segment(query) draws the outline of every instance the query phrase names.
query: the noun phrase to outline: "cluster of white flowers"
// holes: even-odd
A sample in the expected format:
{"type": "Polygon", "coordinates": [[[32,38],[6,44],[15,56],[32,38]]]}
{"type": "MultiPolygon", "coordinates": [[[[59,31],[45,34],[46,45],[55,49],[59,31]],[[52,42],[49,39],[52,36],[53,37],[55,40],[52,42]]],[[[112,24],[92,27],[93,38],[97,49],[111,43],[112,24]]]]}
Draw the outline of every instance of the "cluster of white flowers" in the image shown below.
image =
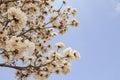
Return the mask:
{"type": "Polygon", "coordinates": [[[72,59],[76,59],[76,60],[80,58],[80,55],[78,51],[74,50],[73,50],[70,48],[66,48],[64,51],[64,55],[67,59],[72,60],[72,59]]]}
{"type": "Polygon", "coordinates": [[[7,12],[8,16],[8,21],[9,19],[11,23],[11,27],[12,26],[14,31],[16,31],[20,30],[26,25],[27,19],[26,14],[19,9],[21,8],[10,7],[7,12]]]}
{"type": "Polygon", "coordinates": [[[60,42],[55,44],[56,48],[60,49],[58,48],[64,48],[64,43],[60,42]]]}
{"type": "Polygon", "coordinates": [[[34,43],[29,41],[30,40],[25,40],[24,42],[23,38],[14,36],[13,36],[8,40],[6,40],[6,50],[9,51],[15,51],[13,50],[17,49],[21,51],[23,51],[27,49],[28,50],[32,52],[33,52],[35,48],[35,44],[34,43]]]}
{"type": "Polygon", "coordinates": [[[53,73],[59,74],[61,73],[65,74],[69,73],[71,69],[70,68],[71,64],[70,61],[73,60],[77,60],[81,57],[78,51],[74,50],[71,48],[65,48],[65,47],[64,43],[60,42],[59,42],[52,46],[50,42],[53,38],[59,34],[63,34],[68,31],[69,26],[73,26],[77,27],[78,25],[78,21],[74,18],[76,18],[77,10],[71,7],[66,7],[67,2],[65,1],[62,2],[60,8],[56,9],[53,5],[53,3],[58,0],[0,0],[0,47],[1,53],[0,55],[2,59],[3,59],[5,63],[0,65],[1,66],[12,68],[16,69],[16,76],[17,80],[26,80],[28,76],[29,77],[32,76],[39,80],[45,80],[53,73]],[[18,65],[19,62],[24,65],[18,65]]]}
{"type": "MultiPolygon", "coordinates": [[[[4,47],[7,52],[15,52],[15,54],[8,53],[8,56],[14,56],[15,59],[18,59],[23,57],[24,56],[24,52],[28,51],[30,55],[31,54],[33,53],[35,48],[35,44],[34,43],[29,41],[30,40],[23,40],[23,38],[14,36],[13,35],[10,39],[6,39],[5,46],[4,47]],[[16,51],[17,51],[17,52],[16,53],[16,51]]],[[[2,55],[4,55],[3,53],[2,55]]],[[[8,60],[9,60],[9,59],[8,58],[8,60]]]]}

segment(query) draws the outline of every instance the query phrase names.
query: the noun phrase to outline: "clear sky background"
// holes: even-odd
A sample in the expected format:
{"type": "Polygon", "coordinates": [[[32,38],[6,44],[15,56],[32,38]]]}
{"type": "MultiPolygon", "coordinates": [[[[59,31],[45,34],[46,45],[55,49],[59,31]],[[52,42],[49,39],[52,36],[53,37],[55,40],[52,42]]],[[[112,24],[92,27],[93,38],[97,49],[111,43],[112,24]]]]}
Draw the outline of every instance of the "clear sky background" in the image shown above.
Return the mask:
{"type": "MultiPolygon", "coordinates": [[[[120,80],[120,0],[68,0],[70,6],[77,8],[79,11],[77,18],[79,20],[80,24],[78,28],[70,28],[68,32],[65,35],[57,37],[57,38],[52,41],[55,42],[61,41],[65,43],[68,48],[69,46],[79,51],[81,55],[81,59],[78,61],[73,61],[72,64],[72,72],[67,75],[61,75],[55,76],[57,75],[53,75],[47,80],[120,80]]],[[[14,73],[13,75],[14,70],[5,68],[0,68],[0,80],[15,80],[14,77],[14,73]]],[[[58,5],[61,0],[58,0],[57,6],[58,5]]],[[[29,80],[33,80],[32,78],[29,80]]]]}

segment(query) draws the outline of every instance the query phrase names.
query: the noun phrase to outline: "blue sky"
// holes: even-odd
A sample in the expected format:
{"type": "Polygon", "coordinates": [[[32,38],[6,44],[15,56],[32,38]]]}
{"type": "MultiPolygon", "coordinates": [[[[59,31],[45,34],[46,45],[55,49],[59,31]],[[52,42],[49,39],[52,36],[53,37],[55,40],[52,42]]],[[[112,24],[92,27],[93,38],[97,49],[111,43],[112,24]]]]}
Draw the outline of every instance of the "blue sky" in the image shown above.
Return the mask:
{"type": "MultiPolygon", "coordinates": [[[[65,43],[67,47],[68,46],[69,46],[79,51],[81,55],[81,59],[78,61],[73,61],[72,64],[72,72],[67,75],[61,75],[55,76],[57,75],[53,75],[47,80],[120,80],[120,36],[120,11],[118,7],[119,7],[120,0],[68,0],[70,6],[77,8],[79,12],[78,11],[77,19],[79,20],[80,24],[81,25],[77,28],[70,28],[68,32],[65,35],[57,37],[57,38],[53,40],[54,42],[61,41],[65,43]]],[[[0,80],[14,80],[14,76],[13,72],[15,72],[11,69],[4,68],[0,68],[0,80]]],[[[58,0],[58,4],[60,0],[58,0]]],[[[32,80],[34,79],[29,79],[32,80]]]]}

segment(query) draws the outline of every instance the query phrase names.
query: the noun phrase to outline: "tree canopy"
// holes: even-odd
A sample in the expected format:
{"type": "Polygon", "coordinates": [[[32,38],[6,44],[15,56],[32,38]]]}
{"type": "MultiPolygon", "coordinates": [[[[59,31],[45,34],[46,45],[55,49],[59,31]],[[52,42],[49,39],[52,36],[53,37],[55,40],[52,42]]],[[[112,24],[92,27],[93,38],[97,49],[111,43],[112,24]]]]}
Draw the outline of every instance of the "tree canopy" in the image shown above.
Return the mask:
{"type": "Polygon", "coordinates": [[[70,61],[73,60],[77,60],[81,57],[78,51],[74,50],[70,47],[66,48],[64,44],[65,43],[59,42],[54,45],[53,45],[49,42],[55,37],[61,34],[62,35],[66,32],[67,32],[69,27],[76,27],[78,26],[78,22],[76,19],[77,10],[75,8],[69,7],[68,8],[67,3],[66,1],[62,1],[60,6],[61,7],[57,8],[53,5],[53,3],[58,0],[0,0],[0,59],[4,62],[0,63],[0,67],[4,67],[11,68],[15,69],[16,71],[15,75],[17,80],[26,80],[28,77],[32,76],[37,79],[40,80],[44,80],[48,78],[52,73],[60,74],[61,73],[66,74],[70,72],[70,61]]]}

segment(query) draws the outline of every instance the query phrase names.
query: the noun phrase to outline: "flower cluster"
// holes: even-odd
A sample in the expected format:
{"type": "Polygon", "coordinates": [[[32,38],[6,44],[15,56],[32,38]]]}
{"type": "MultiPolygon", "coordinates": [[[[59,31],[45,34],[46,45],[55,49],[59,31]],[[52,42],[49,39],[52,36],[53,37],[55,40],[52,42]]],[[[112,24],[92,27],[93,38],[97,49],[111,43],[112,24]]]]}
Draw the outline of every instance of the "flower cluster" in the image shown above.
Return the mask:
{"type": "Polygon", "coordinates": [[[63,34],[68,31],[69,26],[73,26],[77,27],[78,25],[78,21],[74,18],[76,18],[77,11],[75,8],[69,7],[66,6],[67,2],[65,1],[62,2],[60,7],[57,9],[52,5],[58,0],[0,0],[0,49],[1,51],[0,56],[4,61],[4,63],[0,65],[1,66],[12,68],[16,69],[16,78],[19,80],[25,80],[30,76],[32,76],[39,80],[45,80],[53,73],[59,74],[61,73],[65,74],[69,73],[71,69],[70,68],[71,64],[70,63],[71,60],[77,60],[81,57],[78,51],[74,50],[71,48],[65,48],[65,47],[64,43],[60,42],[59,42],[52,46],[53,45],[49,42],[59,34],[63,34]],[[20,64],[22,65],[17,65],[20,64]]]}
{"type": "Polygon", "coordinates": [[[12,26],[14,31],[17,31],[22,29],[26,24],[27,19],[26,14],[19,9],[19,8],[18,8],[13,7],[9,8],[7,12],[8,16],[8,20],[11,22],[11,26],[12,26]]]}

